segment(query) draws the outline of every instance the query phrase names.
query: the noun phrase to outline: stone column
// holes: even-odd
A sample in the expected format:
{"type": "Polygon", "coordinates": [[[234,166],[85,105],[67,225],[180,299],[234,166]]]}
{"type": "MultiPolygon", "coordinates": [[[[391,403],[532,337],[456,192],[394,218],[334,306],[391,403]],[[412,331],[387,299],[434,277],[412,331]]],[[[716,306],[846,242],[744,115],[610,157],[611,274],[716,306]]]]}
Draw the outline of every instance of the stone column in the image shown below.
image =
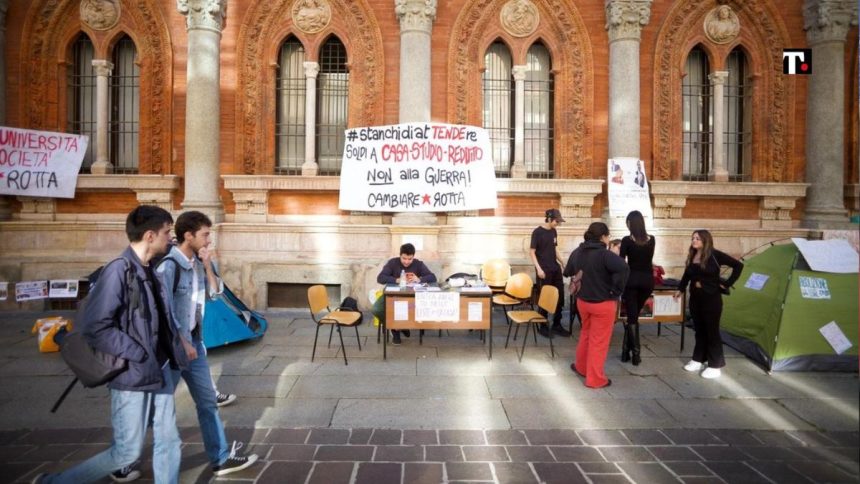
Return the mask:
{"type": "Polygon", "coordinates": [[[807,92],[806,133],[806,181],[811,184],[807,193],[804,225],[809,228],[838,228],[848,222],[843,196],[844,176],[844,142],[845,90],[844,53],[846,36],[850,26],[857,24],[858,9],[856,0],[806,0],[803,7],[804,23],[808,43],[812,50],[812,71],[807,92]]]}
{"type": "Polygon", "coordinates": [[[650,20],[651,0],[605,0],[606,26],[609,38],[609,139],[608,154],[610,158],[621,157],[640,158],[640,52],[641,30],[650,20]]]}
{"type": "MultiPolygon", "coordinates": [[[[5,50],[6,16],[8,8],[8,0],[0,0],[0,125],[6,125],[6,80],[5,57],[5,50]]],[[[12,211],[10,203],[11,198],[6,196],[0,196],[0,221],[11,219],[12,211]]]]}
{"type": "Polygon", "coordinates": [[[316,62],[304,62],[304,68],[306,80],[305,145],[305,162],[303,163],[301,172],[303,176],[316,176],[318,172],[318,165],[316,161],[315,147],[316,99],[316,95],[317,79],[319,71],[319,64],[316,62]]]}
{"type": "Polygon", "coordinates": [[[708,76],[713,89],[712,105],[713,109],[712,163],[708,175],[711,181],[728,182],[728,175],[724,143],[725,139],[724,130],[725,119],[724,104],[724,87],[729,74],[728,71],[715,71],[708,76]]]}
{"type": "Polygon", "coordinates": [[[395,0],[395,11],[400,21],[400,61],[399,110],[399,122],[426,122],[431,120],[431,36],[432,26],[436,13],[436,0],[395,0]]]}
{"type": "Polygon", "coordinates": [[[524,135],[525,85],[525,78],[527,66],[521,65],[519,66],[512,66],[512,75],[514,79],[515,86],[514,95],[514,143],[513,164],[511,168],[511,178],[527,178],[527,170],[524,163],[524,135]]]}
{"type": "MultiPolygon", "coordinates": [[[[93,60],[92,63],[96,77],[96,135],[95,146],[96,158],[91,167],[91,173],[96,174],[108,174],[113,173],[113,166],[109,159],[108,148],[109,97],[109,80],[113,69],[113,65],[110,61],[104,60],[93,60]]],[[[90,144],[94,141],[90,139],[90,144]]]]}
{"type": "Polygon", "coordinates": [[[182,208],[188,210],[197,210],[205,213],[216,223],[223,221],[223,207],[219,194],[220,128],[220,49],[221,31],[226,14],[227,0],[177,0],[178,11],[186,17],[188,44],[186,92],[185,165],[185,196],[182,208]]]}

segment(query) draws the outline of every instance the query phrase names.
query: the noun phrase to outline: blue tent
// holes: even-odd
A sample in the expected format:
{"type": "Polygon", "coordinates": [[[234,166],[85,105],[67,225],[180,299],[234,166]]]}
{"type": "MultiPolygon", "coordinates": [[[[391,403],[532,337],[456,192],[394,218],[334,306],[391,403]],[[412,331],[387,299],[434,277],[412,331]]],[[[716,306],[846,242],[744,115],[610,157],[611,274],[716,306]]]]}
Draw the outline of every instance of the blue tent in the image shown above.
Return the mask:
{"type": "Polygon", "coordinates": [[[206,348],[210,348],[226,345],[240,341],[262,337],[266,331],[268,325],[266,320],[261,314],[251,310],[225,285],[223,293],[215,300],[207,300],[203,325],[203,341],[206,348]]]}

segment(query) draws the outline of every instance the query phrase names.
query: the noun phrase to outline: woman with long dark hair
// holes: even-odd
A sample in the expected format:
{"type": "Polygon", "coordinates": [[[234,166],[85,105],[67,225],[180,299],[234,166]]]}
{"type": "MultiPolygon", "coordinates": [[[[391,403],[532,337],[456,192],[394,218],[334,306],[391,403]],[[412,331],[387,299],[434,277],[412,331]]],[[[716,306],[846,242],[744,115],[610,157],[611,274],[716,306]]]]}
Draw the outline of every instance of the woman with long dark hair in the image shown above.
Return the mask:
{"type": "Polygon", "coordinates": [[[580,337],[576,349],[575,360],[571,367],[573,371],[585,378],[585,386],[592,388],[602,388],[610,385],[611,381],[605,376],[604,367],[617,310],[617,302],[623,291],[629,269],[622,259],[606,248],[610,240],[608,227],[603,222],[593,222],[584,235],[585,242],[579,246],[569,260],[564,272],[568,274],[576,274],[582,270],[581,288],[577,294],[576,304],[580,315],[582,326],[580,337]]]}
{"type": "Polygon", "coordinates": [[[622,238],[620,256],[627,261],[630,271],[623,297],[627,317],[622,345],[621,362],[630,361],[632,351],[632,365],[639,365],[641,361],[641,350],[638,318],[641,310],[653,291],[654,287],[652,269],[652,264],[655,247],[655,238],[647,233],[644,218],[640,211],[630,211],[625,222],[631,234],[622,238]]]}
{"type": "Polygon", "coordinates": [[[692,358],[683,368],[693,373],[702,370],[701,376],[705,378],[718,378],[725,363],[719,325],[722,309],[722,293],[728,293],[728,289],[741,275],[743,264],[736,259],[714,248],[712,235],[706,230],[697,230],[692,233],[691,242],[686,261],[686,268],[678,289],[674,296],[677,300],[690,284],[690,301],[689,305],[695,329],[695,345],[692,358]],[[722,266],[732,267],[731,277],[722,282],[720,278],[720,270],[722,266]]]}

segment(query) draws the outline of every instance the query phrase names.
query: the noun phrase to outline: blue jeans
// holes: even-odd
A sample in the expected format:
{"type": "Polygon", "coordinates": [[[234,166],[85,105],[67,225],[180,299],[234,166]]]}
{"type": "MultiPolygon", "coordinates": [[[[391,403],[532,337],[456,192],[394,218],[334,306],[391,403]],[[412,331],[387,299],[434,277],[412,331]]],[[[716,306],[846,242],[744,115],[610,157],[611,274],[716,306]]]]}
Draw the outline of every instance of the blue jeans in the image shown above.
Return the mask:
{"type": "Polygon", "coordinates": [[[111,418],[114,435],[111,447],[83,462],[59,474],[49,475],[42,479],[42,483],[80,484],[99,481],[114,471],[129,465],[140,458],[149,420],[153,415],[153,470],[155,482],[173,484],[178,482],[181,454],[181,442],[176,425],[173,393],[174,387],[170,368],[166,367],[163,371],[164,387],[156,391],[138,391],[110,390],[111,398],[111,418]]]}
{"type": "Polygon", "coordinates": [[[205,450],[210,461],[213,466],[221,465],[227,460],[230,450],[225,435],[223,424],[219,416],[215,392],[206,355],[206,350],[201,340],[194,340],[194,345],[197,352],[197,359],[190,361],[189,370],[173,371],[173,378],[174,386],[178,383],[180,375],[185,381],[195,404],[205,450]]]}

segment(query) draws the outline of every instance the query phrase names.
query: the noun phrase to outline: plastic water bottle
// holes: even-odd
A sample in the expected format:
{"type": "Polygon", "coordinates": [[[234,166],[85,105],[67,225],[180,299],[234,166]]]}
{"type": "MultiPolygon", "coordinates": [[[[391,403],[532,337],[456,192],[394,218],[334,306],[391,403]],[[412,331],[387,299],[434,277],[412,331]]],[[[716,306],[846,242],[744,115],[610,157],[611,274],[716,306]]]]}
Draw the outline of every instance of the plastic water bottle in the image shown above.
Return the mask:
{"type": "Polygon", "coordinates": [[[401,270],[399,285],[401,288],[405,288],[407,286],[405,270],[401,270]]]}

